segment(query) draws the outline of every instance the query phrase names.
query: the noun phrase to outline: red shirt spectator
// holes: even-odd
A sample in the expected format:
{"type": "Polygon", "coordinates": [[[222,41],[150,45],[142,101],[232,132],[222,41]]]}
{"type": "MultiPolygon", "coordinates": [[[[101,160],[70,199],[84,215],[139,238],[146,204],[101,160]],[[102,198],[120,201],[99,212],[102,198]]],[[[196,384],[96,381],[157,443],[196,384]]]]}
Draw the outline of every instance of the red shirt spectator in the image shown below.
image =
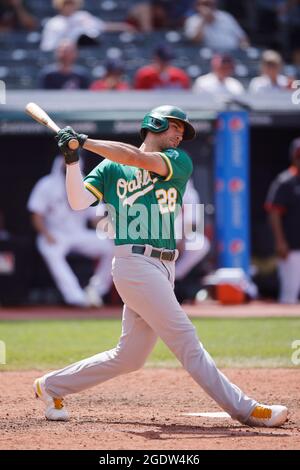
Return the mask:
{"type": "Polygon", "coordinates": [[[190,80],[187,74],[181,69],[169,64],[174,57],[173,51],[167,46],[163,45],[156,48],[154,52],[154,60],[152,64],[143,67],[137,71],[134,81],[134,88],[147,90],[154,89],[190,89],[190,80]]]}
{"type": "Polygon", "coordinates": [[[117,82],[110,77],[111,78],[105,77],[102,79],[100,79],[93,82],[90,87],[90,90],[95,91],[116,90],[120,91],[129,90],[130,88],[128,83],[124,81],[117,82]]]}
{"type": "Polygon", "coordinates": [[[108,60],[106,64],[106,73],[104,77],[100,79],[93,82],[90,87],[90,90],[95,91],[115,90],[122,91],[130,89],[130,84],[123,79],[124,69],[124,63],[120,60],[108,60]]]}

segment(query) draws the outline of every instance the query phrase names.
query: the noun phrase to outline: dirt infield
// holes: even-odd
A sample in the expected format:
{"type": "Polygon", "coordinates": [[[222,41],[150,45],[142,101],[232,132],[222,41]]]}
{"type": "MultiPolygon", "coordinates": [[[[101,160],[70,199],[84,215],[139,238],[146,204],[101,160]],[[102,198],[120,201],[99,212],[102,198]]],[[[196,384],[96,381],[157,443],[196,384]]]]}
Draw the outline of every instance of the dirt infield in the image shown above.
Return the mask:
{"type": "Polygon", "coordinates": [[[78,395],[67,397],[68,407],[71,414],[71,421],[67,423],[47,422],[43,417],[43,404],[33,398],[32,387],[33,379],[42,373],[36,371],[24,372],[1,372],[0,377],[0,449],[137,449],[170,449],[300,449],[300,369],[250,369],[244,370],[228,368],[225,372],[231,380],[239,385],[250,395],[263,402],[286,404],[290,411],[289,420],[284,427],[276,429],[260,428],[249,428],[227,418],[186,417],[183,413],[196,412],[220,411],[213,401],[209,399],[183,369],[146,369],[117,378],[78,395]]]}

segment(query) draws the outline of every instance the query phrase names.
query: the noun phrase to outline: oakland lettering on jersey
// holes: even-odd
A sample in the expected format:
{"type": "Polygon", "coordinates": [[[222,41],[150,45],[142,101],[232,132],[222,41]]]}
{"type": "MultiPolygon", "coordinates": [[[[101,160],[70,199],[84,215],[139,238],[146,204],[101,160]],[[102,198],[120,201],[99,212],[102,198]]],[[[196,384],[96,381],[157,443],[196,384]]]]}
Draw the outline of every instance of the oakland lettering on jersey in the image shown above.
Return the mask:
{"type": "Polygon", "coordinates": [[[130,181],[127,181],[123,178],[119,178],[117,181],[116,188],[117,194],[120,199],[124,199],[123,206],[127,205],[131,205],[140,197],[144,195],[153,189],[155,182],[159,179],[156,177],[152,178],[150,174],[147,170],[136,170],[135,178],[130,181]],[[127,198],[126,197],[128,193],[133,193],[138,190],[141,190],[127,198]],[[141,188],[145,188],[142,191],[141,188]]]}
{"type": "Polygon", "coordinates": [[[170,148],[162,153],[169,171],[167,177],[161,177],[150,171],[132,166],[120,165],[107,159],[100,163],[85,179],[88,189],[99,199],[103,198],[107,206],[111,205],[110,216],[116,245],[131,243],[149,244],[157,248],[175,249],[176,245],[174,227],[174,220],[177,214],[177,205],[181,206],[186,183],[192,172],[192,163],[188,155],[183,150],[170,148]]]}

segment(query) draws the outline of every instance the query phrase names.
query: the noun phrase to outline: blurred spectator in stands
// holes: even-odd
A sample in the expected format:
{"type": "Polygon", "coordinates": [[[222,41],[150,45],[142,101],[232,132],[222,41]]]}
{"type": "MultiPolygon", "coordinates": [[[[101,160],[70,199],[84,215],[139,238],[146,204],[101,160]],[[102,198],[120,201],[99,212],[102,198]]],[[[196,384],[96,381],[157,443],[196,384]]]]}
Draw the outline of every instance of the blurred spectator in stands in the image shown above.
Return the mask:
{"type": "Polygon", "coordinates": [[[277,52],[272,50],[267,50],[262,53],[261,70],[261,75],[252,79],[249,84],[249,92],[254,93],[263,93],[271,91],[278,91],[286,89],[290,87],[291,83],[291,79],[279,73],[281,72],[282,66],[282,59],[281,55],[277,52]]]}
{"type": "Polygon", "coordinates": [[[121,60],[117,59],[109,59],[106,63],[106,72],[103,78],[99,79],[91,83],[90,89],[94,91],[116,90],[120,91],[127,90],[130,88],[129,82],[125,81],[123,77],[125,68],[124,64],[121,60]]]}
{"type": "Polygon", "coordinates": [[[61,42],[55,51],[56,63],[46,66],[41,72],[39,79],[39,87],[43,89],[63,89],[67,90],[86,89],[89,87],[89,76],[87,70],[84,68],[75,64],[77,57],[77,46],[69,40],[67,39],[61,42]]]}
{"type": "Polygon", "coordinates": [[[137,71],[134,80],[134,88],[147,90],[154,89],[190,89],[190,80],[187,74],[180,68],[170,65],[171,60],[175,58],[175,55],[172,49],[167,45],[160,45],[155,48],[153,57],[154,59],[152,64],[144,66],[137,71]]]}
{"type": "MultiPolygon", "coordinates": [[[[87,221],[96,217],[95,207],[85,211],[77,212],[71,209],[67,200],[65,188],[65,166],[63,157],[59,155],[55,160],[50,174],[40,179],[34,187],[28,201],[28,209],[32,214],[32,223],[38,234],[37,241],[37,248],[43,257],[66,304],[82,307],[93,305],[102,305],[102,298],[110,289],[112,283],[111,266],[113,247],[112,239],[102,237],[99,239],[96,234],[96,230],[87,228],[87,221]],[[80,285],[77,278],[66,260],[67,255],[72,252],[80,254],[89,258],[101,260],[95,270],[94,274],[85,290],[80,285]]],[[[99,235],[100,230],[98,225],[97,234],[99,235]]]]}
{"type": "Polygon", "coordinates": [[[244,91],[244,87],[238,80],[232,77],[234,73],[234,60],[229,54],[215,54],[212,59],[211,64],[211,72],[197,78],[193,86],[193,91],[197,93],[202,92],[206,92],[218,95],[241,95],[244,91]]]}
{"type": "Polygon", "coordinates": [[[58,10],[59,14],[48,20],[45,25],[42,34],[42,38],[40,46],[42,50],[47,51],[54,50],[62,39],[67,38],[81,45],[97,45],[99,36],[102,32],[111,31],[132,31],[133,27],[126,23],[118,22],[105,22],[85,10],[80,10],[84,3],[84,0],[53,0],[53,7],[58,10]]]}
{"type": "Polygon", "coordinates": [[[278,262],[280,285],[280,290],[279,301],[282,303],[297,303],[300,291],[300,226],[299,219],[300,197],[300,138],[293,140],[290,146],[290,158],[292,166],[288,169],[278,175],[271,185],[267,197],[265,207],[269,213],[270,221],[275,243],[275,247],[278,258],[278,262]]]}
{"type": "Polygon", "coordinates": [[[38,26],[38,22],[36,18],[28,11],[27,7],[26,2],[24,4],[23,0],[1,0],[0,5],[0,32],[6,32],[18,30],[35,30],[38,26]]]}
{"type": "Polygon", "coordinates": [[[217,51],[227,51],[241,48],[245,48],[249,46],[249,41],[245,33],[231,14],[217,9],[217,4],[216,0],[197,0],[195,5],[196,7],[197,13],[187,18],[184,25],[186,37],[190,40],[217,51]]]}
{"type": "Polygon", "coordinates": [[[193,6],[194,0],[182,0],[174,2],[174,0],[136,0],[135,3],[128,13],[128,22],[134,25],[139,31],[148,33],[158,29],[169,29],[182,27],[185,19],[189,13],[193,11],[193,6]]]}

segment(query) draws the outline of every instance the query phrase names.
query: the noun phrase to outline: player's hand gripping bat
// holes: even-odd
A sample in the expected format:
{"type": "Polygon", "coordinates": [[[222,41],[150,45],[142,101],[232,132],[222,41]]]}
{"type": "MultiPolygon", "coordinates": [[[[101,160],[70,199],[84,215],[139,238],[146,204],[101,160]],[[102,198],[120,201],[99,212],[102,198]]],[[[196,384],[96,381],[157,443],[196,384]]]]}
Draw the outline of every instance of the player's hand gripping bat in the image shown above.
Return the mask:
{"type": "MultiPolygon", "coordinates": [[[[36,121],[52,130],[56,133],[58,133],[60,129],[57,125],[40,106],[34,103],[31,102],[26,105],[26,112],[36,121]]],[[[75,150],[79,148],[79,143],[77,139],[72,139],[68,142],[68,146],[71,150],[75,150]]]]}

